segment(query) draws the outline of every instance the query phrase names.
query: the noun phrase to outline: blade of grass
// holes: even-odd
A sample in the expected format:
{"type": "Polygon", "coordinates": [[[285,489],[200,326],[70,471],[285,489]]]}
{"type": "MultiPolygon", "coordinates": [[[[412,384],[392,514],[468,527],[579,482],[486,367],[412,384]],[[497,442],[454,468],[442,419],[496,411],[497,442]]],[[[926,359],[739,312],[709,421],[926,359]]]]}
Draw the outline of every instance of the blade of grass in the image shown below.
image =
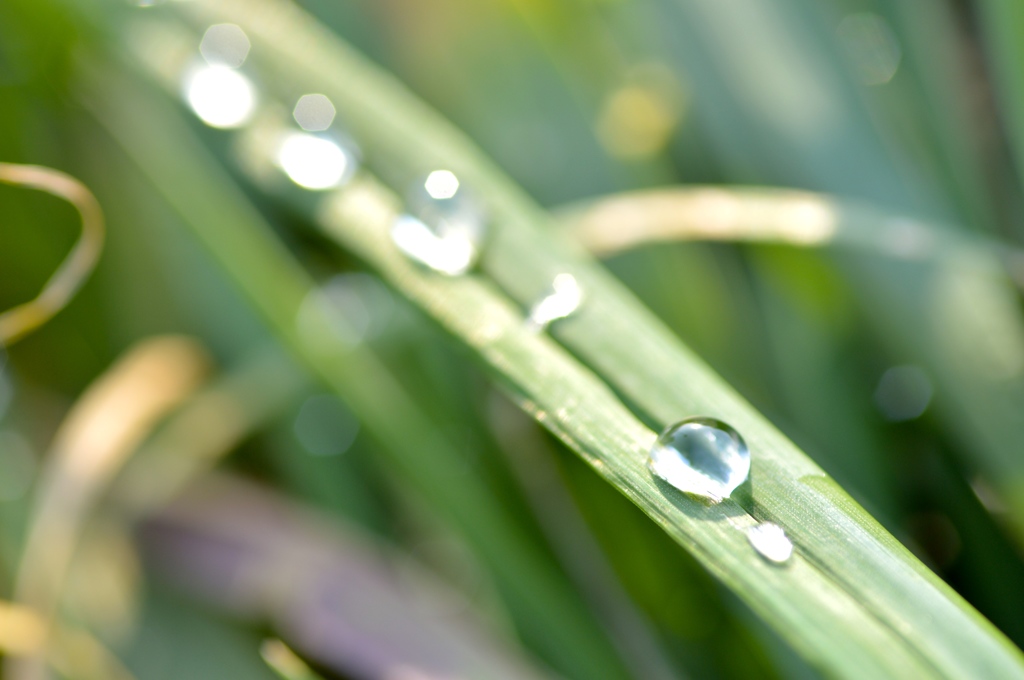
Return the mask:
{"type": "MultiPolygon", "coordinates": [[[[15,585],[15,601],[30,607],[42,616],[48,631],[56,629],[64,586],[82,530],[102,492],[140,441],[161,417],[187,397],[201,382],[208,367],[205,351],[191,340],[175,337],[159,337],[139,344],[91,386],[67,416],[56,436],[35,496],[30,525],[15,585]]],[[[4,660],[4,673],[13,679],[46,678],[47,644],[37,654],[4,660]]]]}
{"type": "Polygon", "coordinates": [[[242,616],[268,618],[284,638],[309,659],[346,677],[389,677],[398,667],[429,678],[478,678],[539,680],[550,676],[497,637],[478,613],[456,592],[400,552],[389,550],[346,524],[291,503],[272,492],[232,476],[213,473],[189,489],[182,497],[149,520],[142,530],[144,548],[156,571],[188,593],[242,616]],[[238,574],[248,575],[233,589],[222,588],[238,574]]]}

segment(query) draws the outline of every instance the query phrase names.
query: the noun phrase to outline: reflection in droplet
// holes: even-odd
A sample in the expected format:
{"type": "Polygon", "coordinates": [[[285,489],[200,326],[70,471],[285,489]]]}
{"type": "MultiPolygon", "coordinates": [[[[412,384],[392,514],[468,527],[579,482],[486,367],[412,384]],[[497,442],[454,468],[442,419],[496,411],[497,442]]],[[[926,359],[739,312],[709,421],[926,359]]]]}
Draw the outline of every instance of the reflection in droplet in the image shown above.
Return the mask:
{"type": "Polygon", "coordinates": [[[881,85],[889,82],[897,72],[902,56],[900,45],[895,35],[883,17],[872,13],[859,13],[847,16],[842,20],[837,30],[838,38],[849,57],[862,83],[866,85],[881,85]]]}
{"type": "Polygon", "coordinates": [[[441,200],[450,199],[454,197],[458,191],[460,184],[456,175],[452,172],[448,170],[435,170],[428,175],[424,183],[424,187],[429,196],[435,199],[441,200]]]}
{"type": "Polygon", "coordinates": [[[330,127],[336,115],[336,110],[329,98],[322,94],[308,94],[302,96],[298,101],[293,111],[293,117],[301,128],[310,132],[326,131],[330,127]]]}
{"type": "Polygon", "coordinates": [[[770,522],[763,522],[747,529],[746,534],[749,542],[760,555],[771,562],[781,564],[789,560],[793,552],[793,544],[780,526],[770,522]]]}
{"type": "Polygon", "coordinates": [[[354,156],[333,140],[311,134],[299,132],[290,132],[284,136],[279,146],[276,158],[277,164],[293,182],[304,188],[314,190],[323,190],[338,187],[350,178],[355,169],[355,161],[354,156]]]}
{"type": "Polygon", "coordinates": [[[477,259],[485,228],[484,214],[479,205],[450,170],[436,170],[417,183],[407,197],[410,213],[398,217],[392,225],[391,235],[394,242],[403,253],[436,271],[449,275],[460,275],[469,270],[477,259]]]}
{"type": "Polygon", "coordinates": [[[748,478],[750,467],[750,454],[745,442],[736,430],[724,422],[712,418],[696,417],[686,419],[667,428],[658,438],[651,450],[648,465],[654,473],[681,491],[706,498],[715,503],[727,497],[748,478]]]}
{"type": "Polygon", "coordinates": [[[238,26],[234,24],[217,24],[209,27],[204,34],[200,46],[200,52],[209,65],[223,65],[233,68],[238,68],[243,64],[251,48],[251,44],[245,32],[238,26]]]}
{"type": "Polygon", "coordinates": [[[10,501],[19,499],[26,494],[32,483],[36,470],[36,458],[28,442],[20,435],[12,431],[0,431],[0,501],[10,501]]]}
{"type": "Polygon", "coordinates": [[[912,420],[922,415],[927,408],[933,395],[933,387],[927,375],[921,368],[911,365],[890,367],[882,376],[874,394],[875,404],[886,419],[895,422],[912,420]]]}
{"type": "Polygon", "coordinates": [[[309,453],[318,456],[332,456],[342,454],[352,446],[359,432],[359,422],[343,403],[332,395],[314,395],[304,401],[295,419],[293,428],[296,438],[309,453]]]}
{"type": "Polygon", "coordinates": [[[567,273],[563,273],[556,276],[552,284],[551,291],[533,306],[528,317],[528,325],[535,330],[542,330],[555,320],[567,317],[574,313],[580,305],[583,297],[582,290],[574,276],[567,273]]]}
{"type": "Polygon", "coordinates": [[[397,217],[391,228],[391,237],[398,248],[407,255],[436,271],[453,276],[465,273],[472,265],[476,253],[472,242],[460,235],[456,234],[441,236],[422,221],[410,215],[404,214],[397,217]]]}
{"type": "Polygon", "coordinates": [[[225,65],[217,64],[199,68],[191,72],[186,79],[185,90],[187,100],[198,117],[210,126],[225,129],[239,127],[250,120],[255,108],[255,91],[250,81],[242,74],[225,65]]]}

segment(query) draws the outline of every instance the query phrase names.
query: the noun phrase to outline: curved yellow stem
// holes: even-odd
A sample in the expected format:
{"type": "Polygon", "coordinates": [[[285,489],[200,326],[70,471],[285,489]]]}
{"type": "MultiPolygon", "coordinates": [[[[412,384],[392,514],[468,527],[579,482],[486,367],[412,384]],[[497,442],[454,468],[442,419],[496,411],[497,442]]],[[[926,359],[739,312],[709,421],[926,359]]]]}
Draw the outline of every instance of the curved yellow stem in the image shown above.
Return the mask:
{"type": "Polygon", "coordinates": [[[105,233],[102,211],[93,194],[79,181],[60,171],[39,166],[0,163],[0,183],[44,191],[67,201],[77,209],[82,221],[81,236],[72,250],[48,281],[37,297],[0,314],[0,346],[12,344],[48,321],[68,303],[94,268],[101,252],[105,233]]]}

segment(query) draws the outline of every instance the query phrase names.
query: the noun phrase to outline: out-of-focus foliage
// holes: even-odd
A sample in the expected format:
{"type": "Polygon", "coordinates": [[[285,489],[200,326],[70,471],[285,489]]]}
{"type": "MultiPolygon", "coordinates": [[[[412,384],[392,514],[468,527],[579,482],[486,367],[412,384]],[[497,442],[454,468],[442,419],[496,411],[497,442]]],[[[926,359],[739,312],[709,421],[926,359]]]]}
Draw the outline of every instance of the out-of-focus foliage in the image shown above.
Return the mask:
{"type": "MultiPolygon", "coordinates": [[[[740,598],[704,570],[713,557],[694,558],[506,396],[522,398],[515,358],[475,357],[473,330],[444,319],[500,292],[523,304],[537,292],[526,246],[485,240],[483,293],[411,283],[351,229],[340,248],[323,234],[317,194],[287,182],[288,162],[276,166],[251,151],[282,120],[294,127],[292,105],[311,87],[344,87],[348,73],[294,72],[236,42],[201,46],[204,20],[189,2],[10,0],[0,4],[0,161],[53,167],[81,180],[97,198],[109,229],[98,268],[70,304],[37,332],[0,350],[0,643],[7,677],[813,677],[843,670],[806,651],[770,616],[750,609],[750,590],[725,579],[740,598]],[[242,73],[255,84],[255,113],[239,133],[204,126],[188,69],[210,64],[242,73]],[[525,248],[523,262],[501,262],[487,246],[525,248]],[[154,120],[173,122],[132,148],[154,120]]],[[[562,225],[550,238],[589,249],[700,357],[790,438],[888,530],[1017,645],[1024,644],[1024,330],[1018,288],[1023,262],[1019,17],[1008,1],[558,0],[293,2],[317,20],[319,31],[353,45],[450,120],[562,225]]],[[[0,312],[26,302],[42,289],[76,242],[80,217],[62,201],[24,187],[0,184],[0,312]]],[[[376,113],[335,97],[334,129],[350,135],[363,160],[400,197],[449,147],[463,148],[427,124],[422,139],[381,138],[359,132],[374,125],[399,130],[418,110],[376,113]]],[[[645,427],[694,414],[643,401],[644,373],[596,354],[616,345],[586,325],[552,326],[551,336],[594,371],[645,427]]],[[[927,636],[899,628],[899,601],[888,609],[893,638],[927,636]]],[[[234,126],[230,111],[207,111],[207,122],[234,126]]],[[[297,32],[279,37],[298,48],[313,36],[297,32]]],[[[764,516],[755,492],[743,509],[764,516]]],[[[554,429],[579,450],[572,428],[554,429]]]]}

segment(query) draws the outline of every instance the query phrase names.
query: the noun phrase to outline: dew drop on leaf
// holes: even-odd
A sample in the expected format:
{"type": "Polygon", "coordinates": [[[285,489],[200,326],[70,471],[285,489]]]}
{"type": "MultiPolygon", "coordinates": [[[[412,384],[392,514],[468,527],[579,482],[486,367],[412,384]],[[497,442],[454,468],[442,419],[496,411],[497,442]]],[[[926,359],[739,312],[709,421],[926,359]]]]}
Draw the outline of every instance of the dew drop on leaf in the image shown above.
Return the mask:
{"type": "Polygon", "coordinates": [[[679,422],[667,428],[657,440],[651,450],[649,464],[651,471],[681,491],[708,499],[716,503],[727,497],[748,478],[750,466],[750,455],[746,444],[737,431],[726,423],[712,418],[694,417],[679,422]]]}
{"type": "Polygon", "coordinates": [[[747,529],[746,534],[750,543],[758,553],[768,561],[779,564],[787,562],[793,553],[793,544],[780,526],[770,522],[763,522],[747,529]]]}
{"type": "Polygon", "coordinates": [[[463,274],[475,265],[485,233],[486,221],[481,207],[452,171],[442,169],[433,171],[414,185],[407,197],[409,213],[401,215],[394,222],[391,229],[392,240],[405,255],[438,272],[452,276],[463,274]]]}

